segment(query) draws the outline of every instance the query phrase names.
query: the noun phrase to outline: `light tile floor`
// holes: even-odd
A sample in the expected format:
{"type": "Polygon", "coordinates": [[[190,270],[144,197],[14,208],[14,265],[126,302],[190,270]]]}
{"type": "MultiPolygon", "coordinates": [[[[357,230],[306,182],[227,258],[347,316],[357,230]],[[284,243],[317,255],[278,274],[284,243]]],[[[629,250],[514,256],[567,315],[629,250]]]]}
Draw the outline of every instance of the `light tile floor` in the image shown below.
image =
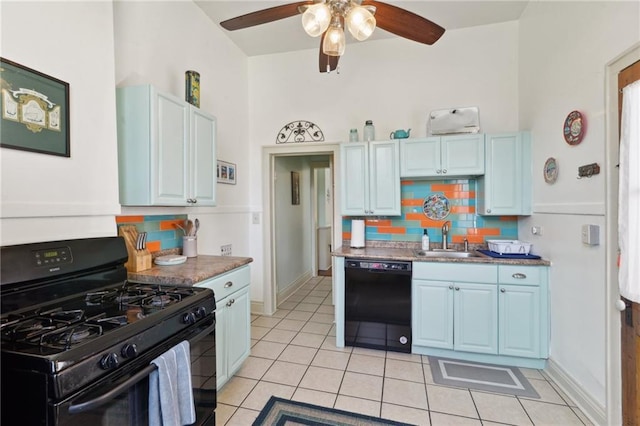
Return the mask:
{"type": "Polygon", "coordinates": [[[219,391],[216,424],[250,426],[271,395],[418,425],[493,425],[498,424],[521,425],[592,425],[570,399],[540,370],[520,369],[542,398],[538,399],[524,398],[434,384],[426,356],[348,347],[336,348],[331,291],[331,277],[317,277],[312,279],[280,306],[274,316],[252,316],[252,353],[238,373],[219,391]]]}

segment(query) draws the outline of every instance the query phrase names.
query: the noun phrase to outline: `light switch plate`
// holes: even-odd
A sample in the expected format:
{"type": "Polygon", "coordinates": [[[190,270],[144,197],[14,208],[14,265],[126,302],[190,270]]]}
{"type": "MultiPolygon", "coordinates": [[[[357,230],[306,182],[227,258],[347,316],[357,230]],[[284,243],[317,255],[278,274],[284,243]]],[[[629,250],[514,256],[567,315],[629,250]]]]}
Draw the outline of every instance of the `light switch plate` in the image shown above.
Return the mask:
{"type": "Polygon", "coordinates": [[[582,242],[587,245],[599,245],[599,225],[594,225],[586,224],[582,226],[582,242]]]}

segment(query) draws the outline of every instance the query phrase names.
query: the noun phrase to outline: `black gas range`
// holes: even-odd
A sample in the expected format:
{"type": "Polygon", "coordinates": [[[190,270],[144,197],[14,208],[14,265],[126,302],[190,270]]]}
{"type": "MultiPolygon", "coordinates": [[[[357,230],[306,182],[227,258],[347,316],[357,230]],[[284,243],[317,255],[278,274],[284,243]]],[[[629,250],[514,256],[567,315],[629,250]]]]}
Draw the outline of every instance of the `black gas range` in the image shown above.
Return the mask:
{"type": "Polygon", "coordinates": [[[148,376],[156,367],[150,362],[183,341],[189,342],[196,351],[192,351],[194,396],[197,415],[196,425],[214,422],[215,398],[215,298],[211,289],[129,283],[124,265],[127,259],[127,249],[121,236],[37,243],[1,247],[0,302],[1,369],[2,399],[1,412],[3,424],[39,425],[94,424],[148,425],[148,376]],[[24,411],[24,403],[29,402],[29,409],[24,411]]]}

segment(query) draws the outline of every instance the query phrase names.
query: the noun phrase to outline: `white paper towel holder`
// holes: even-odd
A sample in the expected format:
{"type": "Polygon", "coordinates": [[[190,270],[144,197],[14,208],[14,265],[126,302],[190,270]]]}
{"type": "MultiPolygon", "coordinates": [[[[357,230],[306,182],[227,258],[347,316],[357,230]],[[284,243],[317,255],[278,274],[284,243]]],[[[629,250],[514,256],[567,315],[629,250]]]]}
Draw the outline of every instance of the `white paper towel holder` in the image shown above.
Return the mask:
{"type": "Polygon", "coordinates": [[[351,241],[350,248],[365,248],[365,220],[352,220],[351,233],[351,241]]]}

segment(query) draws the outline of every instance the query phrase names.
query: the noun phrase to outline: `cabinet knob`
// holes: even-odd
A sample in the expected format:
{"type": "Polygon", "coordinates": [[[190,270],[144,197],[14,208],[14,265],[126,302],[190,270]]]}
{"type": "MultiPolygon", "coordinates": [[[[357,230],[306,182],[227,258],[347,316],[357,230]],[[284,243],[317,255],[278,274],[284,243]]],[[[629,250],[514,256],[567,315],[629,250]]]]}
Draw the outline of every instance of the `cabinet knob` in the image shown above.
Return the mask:
{"type": "Polygon", "coordinates": [[[192,203],[195,204],[197,204],[197,199],[193,198],[195,199],[192,199],[192,203]]]}
{"type": "Polygon", "coordinates": [[[436,172],[437,174],[441,174],[442,173],[441,169],[437,169],[436,172]]]}
{"type": "Polygon", "coordinates": [[[486,209],[487,214],[488,213],[491,213],[491,209],[486,209]]]}
{"type": "Polygon", "coordinates": [[[455,287],[453,285],[449,285],[449,289],[453,289],[455,287]]]}
{"type": "Polygon", "coordinates": [[[447,173],[447,169],[443,169],[442,173],[445,174],[447,173]]]}
{"type": "Polygon", "coordinates": [[[526,275],[522,273],[514,273],[512,276],[513,278],[518,279],[525,279],[526,277],[526,275]]]}
{"type": "Polygon", "coordinates": [[[459,289],[461,288],[456,286],[455,289],[457,291],[461,290],[459,289]]]}
{"type": "Polygon", "coordinates": [[[506,291],[506,289],[505,288],[501,288],[500,291],[501,293],[505,293],[506,291]]]}
{"type": "Polygon", "coordinates": [[[229,307],[235,303],[235,299],[230,299],[226,304],[227,307],[229,307]]]}

